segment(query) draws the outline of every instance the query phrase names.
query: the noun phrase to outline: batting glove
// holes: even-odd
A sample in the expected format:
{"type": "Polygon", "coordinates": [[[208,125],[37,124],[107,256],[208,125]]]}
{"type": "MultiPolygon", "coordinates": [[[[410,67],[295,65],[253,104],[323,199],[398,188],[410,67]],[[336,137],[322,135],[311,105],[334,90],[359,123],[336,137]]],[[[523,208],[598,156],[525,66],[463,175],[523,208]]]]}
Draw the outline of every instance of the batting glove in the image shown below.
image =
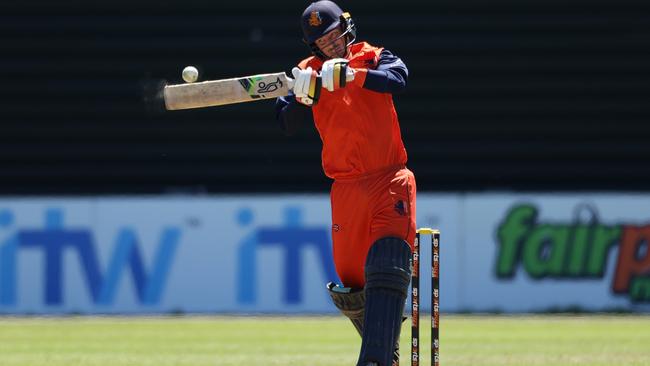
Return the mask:
{"type": "Polygon", "coordinates": [[[317,72],[310,67],[304,70],[297,67],[295,67],[291,70],[295,80],[294,81],[293,91],[297,101],[308,106],[312,106],[316,104],[320,95],[321,85],[321,78],[319,78],[317,72]]]}
{"type": "Polygon", "coordinates": [[[322,83],[324,88],[331,92],[346,86],[347,81],[352,81],[354,78],[354,70],[348,66],[349,61],[347,59],[339,58],[334,58],[324,62],[321,72],[322,83]]]}

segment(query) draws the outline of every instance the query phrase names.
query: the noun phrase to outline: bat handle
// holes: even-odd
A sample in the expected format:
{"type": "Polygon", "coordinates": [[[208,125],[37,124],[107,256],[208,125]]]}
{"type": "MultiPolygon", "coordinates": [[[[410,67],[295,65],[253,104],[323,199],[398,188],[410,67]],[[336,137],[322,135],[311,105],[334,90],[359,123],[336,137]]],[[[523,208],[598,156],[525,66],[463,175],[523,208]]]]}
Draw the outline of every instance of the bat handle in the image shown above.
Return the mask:
{"type": "Polygon", "coordinates": [[[347,68],[346,69],[346,81],[349,82],[353,81],[355,78],[355,74],[353,69],[349,67],[347,68]]]}
{"type": "MultiPolygon", "coordinates": [[[[354,72],[352,69],[348,68],[347,70],[346,77],[346,81],[349,82],[353,81],[355,78],[354,72]]],[[[287,77],[287,84],[289,89],[292,90],[295,84],[295,79],[294,79],[287,77]]]]}

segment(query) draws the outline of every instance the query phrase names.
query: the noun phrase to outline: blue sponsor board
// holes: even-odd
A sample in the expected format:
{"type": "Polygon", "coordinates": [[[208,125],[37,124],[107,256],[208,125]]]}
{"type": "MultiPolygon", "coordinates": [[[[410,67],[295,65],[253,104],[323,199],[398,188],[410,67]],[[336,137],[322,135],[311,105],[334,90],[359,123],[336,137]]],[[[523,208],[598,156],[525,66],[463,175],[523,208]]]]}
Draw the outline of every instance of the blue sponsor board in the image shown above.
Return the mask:
{"type": "Polygon", "coordinates": [[[116,230],[114,241],[108,245],[113,249],[106,266],[101,266],[98,258],[97,245],[91,227],[65,227],[65,211],[60,208],[48,208],[43,211],[43,224],[39,227],[15,227],[15,212],[10,209],[0,210],[0,228],[8,233],[0,244],[0,305],[7,309],[15,308],[20,309],[21,303],[18,296],[19,257],[23,251],[39,251],[43,259],[38,267],[25,269],[21,272],[41,273],[41,280],[31,276],[38,284],[30,282],[30,286],[43,288],[42,304],[48,307],[57,307],[64,304],[63,276],[67,272],[64,263],[64,253],[74,253],[79,261],[73,265],[79,266],[86,286],[78,291],[87,291],[93,305],[100,307],[110,307],[114,302],[121,279],[128,272],[135,290],[137,303],[144,306],[159,304],[181,235],[180,229],[173,227],[161,227],[159,243],[149,270],[146,269],[136,229],[126,225],[116,230]]]}
{"type": "MultiPolygon", "coordinates": [[[[327,226],[321,225],[307,226],[302,219],[302,209],[298,206],[290,206],[285,208],[283,213],[284,221],[280,226],[260,226],[253,228],[251,232],[242,239],[238,247],[237,264],[238,273],[237,278],[237,301],[241,304],[257,304],[258,252],[262,247],[276,247],[282,249],[284,260],[283,275],[282,279],[283,285],[282,298],[288,304],[299,304],[303,301],[302,285],[305,269],[300,255],[304,249],[312,248],[316,251],[320,270],[324,272],[325,277],[334,281],[337,277],[334,267],[329,230],[327,226]]],[[[253,214],[250,208],[240,210],[237,214],[239,224],[244,228],[253,222],[253,214]]]]}
{"type": "MultiPolygon", "coordinates": [[[[82,198],[0,200],[0,313],[19,314],[114,313],[128,314],[181,312],[198,313],[336,313],[324,285],[329,281],[339,281],[332,257],[330,208],[328,195],[253,196],[82,198]]],[[[645,312],[650,304],[650,231],[649,196],[542,194],[419,194],[418,199],[418,226],[441,229],[440,280],[441,311],[488,311],[521,312],[579,308],[589,310],[622,309],[645,312]]],[[[425,264],[421,273],[421,307],[423,312],[430,310],[430,274],[425,264]]],[[[430,263],[431,256],[428,237],[422,240],[421,263],[430,263]]]]}
{"type": "Polygon", "coordinates": [[[328,202],[321,196],[288,199],[266,198],[220,198],[192,199],[173,198],[157,199],[130,198],[17,200],[0,201],[0,313],[154,313],[177,312],[333,312],[323,284],[337,279],[332,258],[328,202]]]}
{"type": "MultiPolygon", "coordinates": [[[[335,313],[324,284],[338,280],[332,253],[329,197],[325,195],[298,195],[294,196],[256,196],[185,198],[20,199],[0,201],[0,313],[156,313],[179,312],[259,313],[335,313]]],[[[457,204],[456,198],[444,198],[435,202],[441,211],[457,204]]],[[[432,224],[440,217],[426,210],[420,210],[432,224]]],[[[453,305],[455,286],[450,286],[448,302],[453,305]]]]}

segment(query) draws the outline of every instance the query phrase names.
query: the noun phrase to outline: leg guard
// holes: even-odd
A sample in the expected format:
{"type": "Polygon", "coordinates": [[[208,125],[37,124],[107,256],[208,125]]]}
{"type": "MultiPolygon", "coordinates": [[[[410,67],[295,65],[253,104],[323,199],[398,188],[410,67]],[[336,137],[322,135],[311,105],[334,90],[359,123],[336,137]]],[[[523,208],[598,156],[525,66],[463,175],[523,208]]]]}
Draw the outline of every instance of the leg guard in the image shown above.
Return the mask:
{"type": "MultiPolygon", "coordinates": [[[[366,304],[365,291],[362,289],[356,289],[338,286],[337,284],[331,282],[327,284],[328,290],[334,304],[341,313],[348,317],[361,337],[363,334],[363,326],[365,311],[365,302],[366,304]]],[[[396,341],[393,353],[392,366],[398,366],[400,354],[399,349],[399,336],[396,341]]],[[[402,316],[402,323],[408,318],[402,316]]]]}
{"type": "Polygon", "coordinates": [[[341,287],[331,282],[327,284],[328,290],[334,304],[345,316],[349,318],[360,335],[363,333],[363,325],[366,299],[364,289],[357,289],[341,287]]]}
{"type": "Polygon", "coordinates": [[[372,245],[367,256],[365,270],[366,283],[365,287],[366,295],[366,302],[361,350],[357,366],[364,366],[374,363],[379,366],[390,366],[393,360],[393,354],[395,345],[399,340],[402,318],[410,280],[410,265],[411,251],[410,247],[404,240],[392,237],[380,239],[372,245]]]}

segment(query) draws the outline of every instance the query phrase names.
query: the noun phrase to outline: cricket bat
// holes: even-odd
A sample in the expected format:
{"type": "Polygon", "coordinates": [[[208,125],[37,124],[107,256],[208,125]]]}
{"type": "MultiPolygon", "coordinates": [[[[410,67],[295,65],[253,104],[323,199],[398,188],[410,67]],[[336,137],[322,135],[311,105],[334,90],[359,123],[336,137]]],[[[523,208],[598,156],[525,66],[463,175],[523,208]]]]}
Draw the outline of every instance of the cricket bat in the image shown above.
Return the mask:
{"type": "MultiPolygon", "coordinates": [[[[294,85],[294,80],[286,76],[284,72],[277,73],[263,74],[242,77],[193,83],[170,85],[165,86],[163,93],[166,110],[175,110],[201,108],[246,102],[256,101],[288,95],[294,85]]],[[[353,73],[346,75],[347,81],[352,81],[354,77],[353,73]]]]}

